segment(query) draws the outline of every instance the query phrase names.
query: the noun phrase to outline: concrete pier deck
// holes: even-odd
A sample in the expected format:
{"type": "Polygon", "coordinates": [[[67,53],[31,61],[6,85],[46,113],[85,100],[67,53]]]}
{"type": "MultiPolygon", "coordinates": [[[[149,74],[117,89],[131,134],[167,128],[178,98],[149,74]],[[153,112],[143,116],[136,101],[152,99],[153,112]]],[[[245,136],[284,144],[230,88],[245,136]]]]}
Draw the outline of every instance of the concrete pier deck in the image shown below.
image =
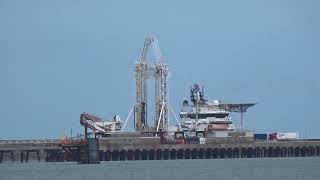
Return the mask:
{"type": "Polygon", "coordinates": [[[88,158],[93,156],[100,161],[116,161],[139,160],[159,160],[192,159],[212,159],[235,158],[258,158],[281,157],[305,157],[320,156],[320,139],[308,140],[284,141],[256,141],[245,139],[231,139],[207,138],[206,144],[169,144],[161,143],[161,138],[151,137],[136,138],[102,138],[96,139],[96,147],[88,146],[86,143],[70,145],[65,147],[61,146],[61,141],[55,139],[49,140],[0,140],[0,163],[9,162],[19,162],[23,163],[32,162],[52,162],[75,161],[89,161],[88,158]]]}
{"type": "Polygon", "coordinates": [[[0,140],[0,163],[5,162],[17,162],[26,163],[31,161],[34,162],[51,162],[64,161],[65,158],[63,150],[59,146],[59,140],[55,139],[45,139],[43,140],[0,140]]]}
{"type": "Polygon", "coordinates": [[[149,143],[135,143],[129,144],[109,142],[111,141],[108,139],[100,139],[99,142],[99,159],[102,161],[141,160],[159,160],[182,159],[212,159],[235,158],[257,158],[280,157],[303,157],[320,156],[320,140],[306,141],[308,140],[300,141],[283,141],[277,142],[269,141],[237,142],[239,143],[231,142],[227,142],[200,144],[164,144],[158,143],[159,139],[154,139],[154,143],[149,140],[149,143]]]}

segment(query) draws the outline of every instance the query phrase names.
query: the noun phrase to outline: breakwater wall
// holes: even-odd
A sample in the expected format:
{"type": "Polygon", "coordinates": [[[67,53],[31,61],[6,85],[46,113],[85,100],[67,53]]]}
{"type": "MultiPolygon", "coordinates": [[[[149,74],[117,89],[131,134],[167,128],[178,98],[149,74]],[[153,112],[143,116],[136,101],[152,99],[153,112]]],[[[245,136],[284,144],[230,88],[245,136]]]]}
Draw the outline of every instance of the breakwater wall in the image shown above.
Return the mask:
{"type": "Polygon", "coordinates": [[[88,141],[83,140],[64,144],[59,140],[4,140],[0,140],[0,163],[15,162],[27,163],[28,162],[57,162],[72,161],[84,163],[97,163],[100,161],[117,161],[140,160],[164,160],[187,159],[213,159],[236,158],[258,158],[281,157],[305,157],[320,156],[320,139],[287,141],[255,141],[249,138],[206,138],[206,142],[202,144],[173,144],[161,142],[161,138],[153,137],[116,137],[112,138],[101,138],[88,141]]]}

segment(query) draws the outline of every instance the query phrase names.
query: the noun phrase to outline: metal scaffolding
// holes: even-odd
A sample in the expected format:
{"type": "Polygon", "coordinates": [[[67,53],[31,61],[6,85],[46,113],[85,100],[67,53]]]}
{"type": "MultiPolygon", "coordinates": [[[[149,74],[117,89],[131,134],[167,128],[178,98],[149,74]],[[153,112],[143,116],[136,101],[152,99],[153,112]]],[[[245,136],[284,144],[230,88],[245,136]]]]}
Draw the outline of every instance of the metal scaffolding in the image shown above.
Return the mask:
{"type": "Polygon", "coordinates": [[[167,64],[163,62],[163,60],[157,39],[153,37],[145,39],[144,46],[140,60],[136,64],[135,68],[136,76],[136,92],[135,115],[135,131],[146,131],[150,129],[158,131],[166,131],[168,127],[168,77],[169,69],[167,64]],[[147,100],[147,79],[155,79],[155,123],[153,127],[149,126],[148,122],[147,107],[148,107],[147,100]],[[148,61],[147,57],[148,51],[152,48],[156,60],[152,63],[148,61]]]}

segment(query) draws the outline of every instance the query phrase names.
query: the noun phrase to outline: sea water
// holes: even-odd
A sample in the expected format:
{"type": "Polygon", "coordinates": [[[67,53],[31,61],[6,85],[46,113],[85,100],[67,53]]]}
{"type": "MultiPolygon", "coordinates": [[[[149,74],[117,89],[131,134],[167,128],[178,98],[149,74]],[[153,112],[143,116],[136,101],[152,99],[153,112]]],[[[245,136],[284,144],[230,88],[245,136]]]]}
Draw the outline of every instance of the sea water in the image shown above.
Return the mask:
{"type": "Polygon", "coordinates": [[[101,162],[101,164],[87,165],[72,163],[30,163],[26,164],[16,163],[6,163],[0,164],[0,180],[52,180],[56,179],[61,180],[120,180],[124,179],[133,180],[250,180],[291,180],[295,179],[308,180],[320,180],[320,158],[266,158],[264,159],[237,159],[191,160],[179,160],[135,161],[101,162]]]}

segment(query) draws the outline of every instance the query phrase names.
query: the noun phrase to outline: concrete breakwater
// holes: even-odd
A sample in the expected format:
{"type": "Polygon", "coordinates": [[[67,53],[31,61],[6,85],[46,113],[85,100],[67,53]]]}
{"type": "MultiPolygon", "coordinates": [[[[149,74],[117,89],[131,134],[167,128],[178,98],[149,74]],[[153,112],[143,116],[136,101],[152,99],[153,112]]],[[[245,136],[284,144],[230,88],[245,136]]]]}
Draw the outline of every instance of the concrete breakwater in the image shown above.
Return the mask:
{"type": "Polygon", "coordinates": [[[115,161],[138,160],[154,160],[187,159],[212,159],[235,158],[258,158],[281,157],[303,157],[320,156],[320,140],[275,141],[254,141],[253,139],[243,138],[207,138],[205,144],[168,144],[161,142],[161,138],[153,137],[118,137],[113,138],[103,138],[87,140],[75,141],[63,144],[60,140],[32,140],[14,141],[4,140],[0,141],[0,163],[11,162],[19,162],[23,163],[30,162],[54,162],[73,161],[83,163],[97,163],[100,161],[115,161]]]}

